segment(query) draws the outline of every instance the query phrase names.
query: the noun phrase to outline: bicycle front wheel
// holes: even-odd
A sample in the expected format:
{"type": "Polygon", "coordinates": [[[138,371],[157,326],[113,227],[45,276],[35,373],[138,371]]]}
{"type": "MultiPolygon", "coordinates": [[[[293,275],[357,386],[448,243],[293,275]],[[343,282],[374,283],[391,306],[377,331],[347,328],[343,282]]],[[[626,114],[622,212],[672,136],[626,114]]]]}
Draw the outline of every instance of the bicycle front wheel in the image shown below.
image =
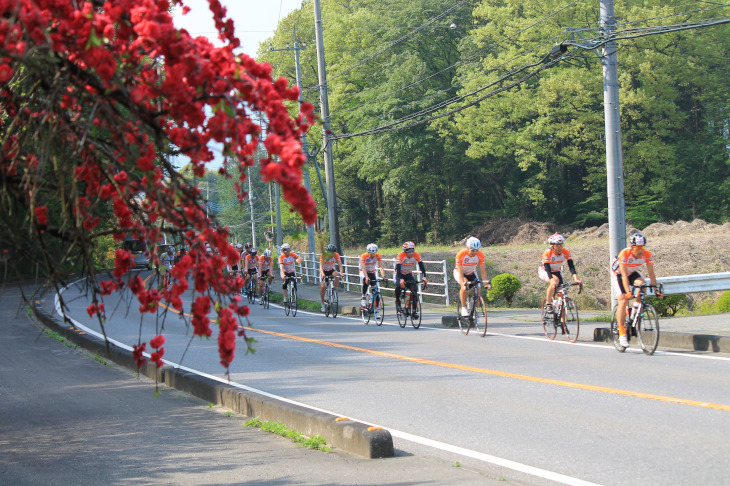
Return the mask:
{"type": "Polygon", "coordinates": [[[579,333],[579,318],[577,305],[571,298],[566,298],[563,310],[564,328],[567,339],[572,343],[577,341],[579,333]]]}
{"type": "Polygon", "coordinates": [[[291,301],[292,317],[295,317],[297,312],[298,303],[297,302],[297,291],[295,287],[293,287],[292,286],[290,295],[291,301]]]}
{"type": "Polygon", "coordinates": [[[660,332],[658,318],[655,308],[649,304],[644,304],[644,307],[639,319],[639,322],[637,326],[637,336],[641,347],[644,353],[651,356],[655,351],[658,345],[660,332]]]}
{"type": "MultiPolygon", "coordinates": [[[[405,313],[403,307],[400,307],[402,308],[396,310],[396,314],[398,322],[400,327],[403,328],[406,326],[408,317],[405,313]]],[[[408,304],[410,303],[406,302],[406,306],[410,305],[408,304]]]]}
{"type": "Polygon", "coordinates": [[[291,285],[294,285],[290,283],[286,290],[284,294],[284,304],[285,316],[289,316],[291,309],[291,285]]]}
{"type": "Polygon", "coordinates": [[[370,316],[370,306],[364,307],[361,304],[360,308],[361,312],[361,317],[365,325],[369,324],[370,316]]]}
{"type": "Polygon", "coordinates": [[[331,306],[330,293],[330,289],[326,287],[324,297],[324,312],[326,317],[328,317],[330,313],[331,306]]]}
{"type": "Polygon", "coordinates": [[[481,337],[485,337],[487,332],[487,318],[486,305],[482,297],[480,295],[477,301],[476,301],[474,318],[475,326],[481,337]]]}
{"type": "Polygon", "coordinates": [[[541,308],[541,317],[544,333],[547,338],[551,340],[555,339],[557,332],[557,327],[555,323],[554,314],[546,312],[545,306],[547,301],[543,297],[541,308]]]}
{"type": "Polygon", "coordinates": [[[421,305],[420,301],[416,298],[412,303],[410,317],[413,328],[418,329],[421,323],[421,305]]]}
{"type": "Polygon", "coordinates": [[[333,318],[336,318],[338,314],[339,307],[338,298],[338,292],[336,288],[333,288],[330,295],[330,314],[331,312],[333,318]]]}
{"type": "Polygon", "coordinates": [[[384,304],[381,295],[378,293],[373,296],[373,306],[376,312],[375,317],[375,321],[378,326],[382,325],[384,318],[384,304]]]}
{"type": "Polygon", "coordinates": [[[264,290],[264,295],[262,296],[263,300],[263,306],[264,310],[269,308],[270,296],[270,290],[268,286],[268,284],[264,290]]]}
{"type": "Polygon", "coordinates": [[[254,295],[254,290],[253,279],[251,278],[248,285],[247,286],[247,299],[249,303],[250,304],[254,302],[255,294],[254,295]]]}
{"type": "Polygon", "coordinates": [[[622,346],[619,341],[619,329],[617,320],[616,316],[617,314],[618,306],[616,306],[613,312],[610,325],[610,331],[613,344],[617,351],[622,352],[626,351],[626,347],[622,346]]]}

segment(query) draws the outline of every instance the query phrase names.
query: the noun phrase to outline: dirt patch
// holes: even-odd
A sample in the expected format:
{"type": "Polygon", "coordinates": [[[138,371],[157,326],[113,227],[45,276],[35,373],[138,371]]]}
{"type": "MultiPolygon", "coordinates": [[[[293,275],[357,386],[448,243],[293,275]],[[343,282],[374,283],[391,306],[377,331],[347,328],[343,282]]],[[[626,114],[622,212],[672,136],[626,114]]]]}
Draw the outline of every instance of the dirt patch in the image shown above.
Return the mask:
{"type": "MultiPolygon", "coordinates": [[[[548,248],[547,239],[553,233],[560,232],[566,236],[566,247],[572,252],[578,273],[585,284],[584,294],[577,298],[583,308],[608,309],[610,305],[609,264],[614,255],[609,255],[608,225],[581,229],[562,227],[549,223],[526,221],[515,219],[505,219],[493,221],[475,228],[470,234],[479,237],[483,243],[490,277],[502,273],[515,274],[524,285],[518,296],[516,306],[537,307],[544,293],[546,284],[538,279],[537,272],[543,251],[548,248]]],[[[691,222],[679,221],[671,224],[655,223],[640,230],[648,239],[647,247],[653,254],[656,262],[655,270],[658,277],[723,272],[730,272],[730,223],[719,225],[695,219],[691,222]]],[[[455,255],[467,237],[456,243],[452,252],[422,252],[429,260],[446,259],[452,269],[455,255]]],[[[697,303],[709,298],[716,299],[721,292],[704,292],[690,295],[697,303]]],[[[627,230],[627,236],[637,230],[630,226],[627,230]]]]}

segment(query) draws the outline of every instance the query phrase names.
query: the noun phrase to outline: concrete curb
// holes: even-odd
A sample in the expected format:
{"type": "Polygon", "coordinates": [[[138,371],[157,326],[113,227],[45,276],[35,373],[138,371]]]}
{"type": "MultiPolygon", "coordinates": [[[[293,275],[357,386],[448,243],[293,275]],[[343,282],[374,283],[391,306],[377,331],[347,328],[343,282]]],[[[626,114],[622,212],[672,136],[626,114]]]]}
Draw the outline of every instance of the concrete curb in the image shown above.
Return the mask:
{"type": "MultiPolygon", "coordinates": [[[[701,334],[679,333],[662,331],[659,340],[659,348],[672,348],[701,351],[730,353],[730,337],[713,335],[701,334]]],[[[611,342],[612,340],[610,328],[594,328],[594,341],[601,342],[611,342]]]]}
{"type": "Polygon", "coordinates": [[[137,367],[131,352],[81,331],[68,324],[64,324],[58,319],[37,306],[33,306],[34,313],[41,323],[70,342],[96,355],[104,357],[117,364],[165,385],[245,416],[267,421],[280,422],[289,428],[309,437],[318,435],[325,439],[328,445],[367,458],[393,457],[394,452],[392,437],[389,431],[349,419],[318,411],[222,383],[212,379],[167,365],[158,369],[155,364],[148,362],[141,367],[137,367]]]}

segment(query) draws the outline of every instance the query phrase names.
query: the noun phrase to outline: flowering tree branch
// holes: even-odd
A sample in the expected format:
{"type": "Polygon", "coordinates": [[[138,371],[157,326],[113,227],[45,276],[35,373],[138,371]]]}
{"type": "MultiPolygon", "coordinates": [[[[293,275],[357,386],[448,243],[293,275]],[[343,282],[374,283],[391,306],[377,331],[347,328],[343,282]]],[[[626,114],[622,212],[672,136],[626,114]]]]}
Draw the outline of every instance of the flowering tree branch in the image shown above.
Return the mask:
{"type": "MultiPolygon", "coordinates": [[[[62,1],[52,0],[0,0],[0,181],[2,185],[0,216],[11,228],[0,239],[0,261],[17,271],[20,263],[38,265],[56,286],[64,280],[58,262],[71,261],[88,279],[93,304],[86,310],[99,318],[103,328],[105,310],[102,297],[128,288],[135,297],[142,313],[159,314],[162,303],[181,312],[190,311],[194,335],[210,337],[211,312],[219,328],[219,352],[222,365],[227,368],[234,357],[235,337],[239,331],[238,317],[249,314],[236,295],[240,280],[223,276],[226,266],[237,262],[239,254],[228,242],[228,230],[212,223],[206,215],[204,198],[195,182],[214,158],[211,146],[219,143],[227,162],[220,173],[237,178],[238,200],[243,201],[246,171],[262,138],[262,128],[254,122],[253,113],[263,113],[269,122],[265,145],[270,156],[260,161],[263,179],[280,184],[285,197],[310,225],[317,215],[314,202],[301,183],[304,159],[299,138],[314,121],[313,106],[305,103],[298,119],[291,116],[285,103],[298,100],[298,91],[284,79],[273,80],[270,65],[260,64],[245,54],[233,54],[240,42],[233,36],[233,25],[218,0],[208,0],[223,47],[174,28],[167,0],[62,1]],[[94,255],[102,238],[111,236],[118,242],[130,235],[156,244],[166,235],[185,243],[190,250],[173,269],[174,284],[168,290],[145,285],[141,277],[130,273],[132,262],[130,252],[120,249],[115,252],[113,270],[108,278],[95,279],[94,255]],[[170,161],[171,155],[189,157],[192,173],[182,173],[170,161]],[[181,296],[192,289],[192,303],[187,307],[181,296]],[[215,251],[206,253],[206,243],[215,251]]],[[[149,347],[155,349],[151,359],[161,364],[164,336],[155,336],[149,347]]],[[[142,362],[145,341],[135,345],[135,356],[142,362]]]]}

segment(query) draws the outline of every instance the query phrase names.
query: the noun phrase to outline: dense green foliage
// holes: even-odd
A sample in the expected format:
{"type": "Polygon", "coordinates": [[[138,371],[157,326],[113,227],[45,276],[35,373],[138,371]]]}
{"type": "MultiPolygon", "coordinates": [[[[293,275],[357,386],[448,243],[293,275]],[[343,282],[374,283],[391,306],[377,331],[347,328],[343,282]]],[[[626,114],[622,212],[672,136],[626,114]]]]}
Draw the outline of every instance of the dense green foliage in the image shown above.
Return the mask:
{"type": "Polygon", "coordinates": [[[676,315],[678,311],[687,308],[688,302],[687,296],[684,294],[673,294],[669,295],[665,295],[662,299],[652,296],[645,299],[652,304],[660,317],[667,317],[676,315]]]}
{"type": "Polygon", "coordinates": [[[715,307],[717,312],[723,313],[730,312],[730,291],[725,291],[719,298],[716,303],[715,307]]]}
{"type": "MultiPolygon", "coordinates": [[[[421,243],[450,242],[465,235],[473,226],[500,215],[580,226],[600,224],[607,221],[604,112],[601,58],[593,51],[571,46],[562,61],[548,66],[546,56],[554,44],[572,39],[567,28],[583,28],[583,38],[598,38],[599,2],[566,2],[562,0],[481,0],[444,2],[440,0],[322,0],[322,8],[332,129],[335,136],[334,153],[341,234],[344,245],[367,241],[393,245],[408,239],[421,243]],[[410,119],[416,121],[459,108],[463,110],[416,126],[358,136],[347,136],[387,125],[424,109],[424,114],[410,119]],[[494,92],[531,74],[535,75],[500,93],[494,92]],[[426,110],[445,102],[439,111],[426,110]]],[[[627,219],[638,228],[656,221],[700,218],[720,224],[730,213],[730,102],[730,27],[726,24],[620,40],[618,55],[627,219]]],[[[619,32],[629,28],[701,22],[704,18],[730,18],[730,7],[671,0],[626,1],[615,4],[619,32]]],[[[306,2],[281,22],[271,42],[275,48],[293,42],[292,31],[295,25],[301,42],[308,43],[301,56],[305,100],[319,102],[312,2],[306,2]]],[[[258,60],[272,63],[276,73],[295,80],[294,53],[261,51],[258,60]]],[[[315,171],[310,167],[313,191],[322,216],[325,210],[315,171]]],[[[310,132],[309,143],[321,143],[319,128],[310,132]]]]}
{"type": "Polygon", "coordinates": [[[511,307],[515,294],[523,287],[518,277],[508,273],[504,273],[495,276],[491,280],[492,289],[488,292],[488,296],[490,299],[497,298],[504,298],[508,307],[511,307]]]}

